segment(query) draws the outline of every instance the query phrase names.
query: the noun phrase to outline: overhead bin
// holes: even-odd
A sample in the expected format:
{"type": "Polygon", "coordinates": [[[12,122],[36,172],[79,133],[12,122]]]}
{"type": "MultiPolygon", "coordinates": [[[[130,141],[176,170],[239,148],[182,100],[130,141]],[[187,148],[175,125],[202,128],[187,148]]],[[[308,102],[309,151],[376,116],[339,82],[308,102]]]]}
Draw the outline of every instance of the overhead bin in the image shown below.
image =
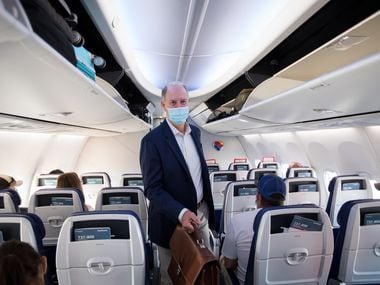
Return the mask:
{"type": "Polygon", "coordinates": [[[378,72],[380,69],[380,52],[372,55],[337,70],[321,76],[306,83],[248,107],[243,108],[240,112],[240,114],[251,118],[281,124],[285,124],[301,122],[352,115],[380,111],[380,99],[378,95],[378,72]]]}
{"type": "Polygon", "coordinates": [[[240,113],[253,118],[285,123],[291,123],[344,116],[376,111],[378,106],[374,90],[377,82],[376,77],[376,67],[378,70],[380,45],[378,29],[380,22],[380,12],[377,11],[356,25],[345,31],[320,47],[279,72],[258,86],[250,95],[240,113]]]}
{"type": "Polygon", "coordinates": [[[2,69],[0,79],[0,91],[2,98],[2,103],[0,107],[0,113],[80,127],[97,129],[122,133],[147,130],[152,126],[133,115],[120,97],[120,100],[106,91],[96,83],[85,76],[31,30],[30,26],[22,23],[8,12],[4,7],[0,4],[0,60],[2,69]]]}
{"type": "Polygon", "coordinates": [[[238,114],[233,116],[206,124],[201,127],[211,133],[225,135],[236,135],[241,133],[241,132],[245,133],[255,129],[267,127],[277,125],[270,122],[249,118],[242,115],[238,114]]]}

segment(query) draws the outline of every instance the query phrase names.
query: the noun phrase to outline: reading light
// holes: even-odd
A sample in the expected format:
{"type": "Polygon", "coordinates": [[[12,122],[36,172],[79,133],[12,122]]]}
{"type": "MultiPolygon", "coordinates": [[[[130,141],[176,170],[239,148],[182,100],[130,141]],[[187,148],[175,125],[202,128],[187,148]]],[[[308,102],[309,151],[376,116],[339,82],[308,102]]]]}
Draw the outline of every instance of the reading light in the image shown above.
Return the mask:
{"type": "Polygon", "coordinates": [[[344,36],[338,40],[333,46],[333,48],[337,51],[345,51],[354,46],[360,44],[369,39],[369,37],[361,36],[344,36]]]}

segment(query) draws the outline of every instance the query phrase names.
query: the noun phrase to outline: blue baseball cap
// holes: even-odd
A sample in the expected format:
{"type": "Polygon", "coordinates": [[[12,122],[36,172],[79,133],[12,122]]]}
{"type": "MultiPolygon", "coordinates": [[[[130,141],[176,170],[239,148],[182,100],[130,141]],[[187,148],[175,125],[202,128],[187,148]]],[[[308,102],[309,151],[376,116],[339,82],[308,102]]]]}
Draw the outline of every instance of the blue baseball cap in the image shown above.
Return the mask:
{"type": "Polygon", "coordinates": [[[272,201],[283,201],[285,200],[286,192],[286,187],[284,182],[283,179],[276,175],[272,175],[268,174],[270,175],[265,175],[260,178],[258,185],[258,190],[261,195],[267,200],[272,201]]]}

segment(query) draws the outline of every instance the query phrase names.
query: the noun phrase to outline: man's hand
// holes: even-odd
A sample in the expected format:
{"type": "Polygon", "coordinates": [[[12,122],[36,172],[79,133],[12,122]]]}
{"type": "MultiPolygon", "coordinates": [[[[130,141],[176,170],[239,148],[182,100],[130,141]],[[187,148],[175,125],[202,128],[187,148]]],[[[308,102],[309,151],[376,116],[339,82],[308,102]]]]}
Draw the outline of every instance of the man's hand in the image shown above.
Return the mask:
{"type": "Polygon", "coordinates": [[[183,215],[181,223],[183,228],[189,233],[191,233],[194,231],[194,227],[195,225],[197,226],[201,224],[201,222],[197,216],[192,212],[188,210],[186,210],[186,211],[183,215]]]}

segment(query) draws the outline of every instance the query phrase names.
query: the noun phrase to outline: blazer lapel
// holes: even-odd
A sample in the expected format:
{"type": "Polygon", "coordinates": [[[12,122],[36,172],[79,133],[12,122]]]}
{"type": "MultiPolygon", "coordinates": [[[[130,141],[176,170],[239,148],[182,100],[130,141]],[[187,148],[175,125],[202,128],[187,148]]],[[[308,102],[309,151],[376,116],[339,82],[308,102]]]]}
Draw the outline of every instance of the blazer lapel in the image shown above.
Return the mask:
{"type": "Polygon", "coordinates": [[[189,177],[191,178],[191,176],[187,165],[181,151],[175,138],[166,121],[165,121],[161,124],[163,124],[163,128],[166,140],[170,148],[181,165],[189,177]]]}
{"type": "Polygon", "coordinates": [[[206,175],[208,175],[209,174],[207,168],[206,163],[203,152],[202,148],[201,143],[195,132],[195,131],[192,130],[190,134],[191,134],[192,137],[196,147],[199,157],[201,166],[202,176],[205,174],[206,175]]]}
{"type": "Polygon", "coordinates": [[[193,140],[197,150],[199,157],[201,161],[204,160],[205,160],[203,156],[203,153],[202,149],[201,144],[194,131],[190,131],[192,132],[190,134],[193,140]]]}

